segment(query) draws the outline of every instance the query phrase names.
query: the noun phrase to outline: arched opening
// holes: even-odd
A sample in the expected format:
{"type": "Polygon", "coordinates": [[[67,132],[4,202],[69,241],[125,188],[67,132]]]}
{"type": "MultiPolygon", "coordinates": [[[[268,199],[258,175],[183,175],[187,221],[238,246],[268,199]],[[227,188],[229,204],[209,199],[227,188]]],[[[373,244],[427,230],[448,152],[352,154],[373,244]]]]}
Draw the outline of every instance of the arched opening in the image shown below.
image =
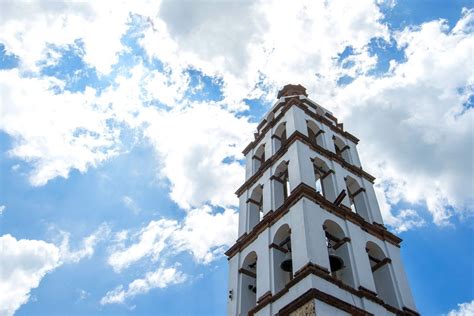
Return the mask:
{"type": "Polygon", "coordinates": [[[333,172],[327,165],[324,161],[319,158],[314,158],[313,163],[315,179],[315,186],[316,190],[328,200],[333,202],[336,197],[333,175],[333,172]]]}
{"type": "Polygon", "coordinates": [[[323,225],[330,264],[330,272],[332,276],[353,287],[355,286],[351,262],[349,254],[350,240],[344,233],[340,226],[331,220],[326,220],[323,225]]]}
{"type": "Polygon", "coordinates": [[[263,164],[265,160],[265,144],[261,144],[257,149],[255,152],[255,153],[252,158],[253,166],[253,173],[255,173],[260,169],[263,164]]]}
{"type": "Polygon", "coordinates": [[[274,143],[274,149],[276,153],[282,146],[284,146],[287,140],[286,126],[286,122],[281,122],[276,129],[274,134],[272,136],[274,143]]]}
{"type": "Polygon", "coordinates": [[[351,163],[350,154],[350,147],[343,142],[339,137],[335,136],[333,136],[333,138],[335,149],[335,153],[344,160],[349,163],[351,163]]]}
{"type": "Polygon", "coordinates": [[[272,176],[274,196],[275,209],[277,209],[284,203],[288,196],[290,192],[289,180],[288,167],[288,161],[282,161],[275,170],[274,175],[272,176]]]}
{"type": "Polygon", "coordinates": [[[257,185],[253,190],[250,197],[247,201],[248,207],[248,231],[250,231],[259,223],[263,216],[263,185],[257,185]]]}
{"type": "Polygon", "coordinates": [[[391,275],[390,270],[390,266],[391,260],[387,258],[381,248],[373,242],[368,241],[366,245],[366,249],[368,256],[378,297],[380,298],[385,302],[393,306],[398,306],[397,301],[394,284],[391,275]]]}
{"type": "Polygon", "coordinates": [[[257,298],[256,296],[257,267],[257,256],[255,252],[251,252],[245,258],[241,268],[239,269],[240,281],[240,315],[247,315],[252,308],[256,306],[256,302],[257,298]]]}
{"type": "Polygon", "coordinates": [[[290,228],[288,224],[283,224],[277,231],[274,237],[271,245],[272,249],[273,263],[273,273],[274,289],[274,293],[277,293],[284,288],[287,283],[292,279],[293,275],[292,255],[291,240],[291,232],[290,228]]]}
{"type": "Polygon", "coordinates": [[[348,175],[345,179],[346,187],[347,187],[348,195],[350,203],[350,207],[352,211],[360,215],[369,222],[368,209],[365,194],[365,189],[361,187],[359,183],[355,179],[348,175]]]}
{"type": "Polygon", "coordinates": [[[323,147],[323,135],[324,131],[321,129],[319,127],[315,122],[308,120],[307,122],[307,126],[308,136],[312,144],[317,145],[323,147]]]}

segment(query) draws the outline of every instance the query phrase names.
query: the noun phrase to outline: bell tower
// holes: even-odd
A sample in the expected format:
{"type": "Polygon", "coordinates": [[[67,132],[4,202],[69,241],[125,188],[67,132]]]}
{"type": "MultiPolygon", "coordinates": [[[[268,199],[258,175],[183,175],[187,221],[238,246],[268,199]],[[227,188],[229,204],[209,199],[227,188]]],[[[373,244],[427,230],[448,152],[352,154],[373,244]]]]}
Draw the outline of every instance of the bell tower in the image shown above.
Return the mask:
{"type": "Polygon", "coordinates": [[[418,315],[400,256],[400,239],[385,228],[373,187],[374,178],[361,167],[356,146],[359,140],[347,131],[330,112],[308,98],[305,87],[299,85],[286,85],[278,94],[278,100],[258,126],[254,139],[243,151],[246,158],[246,180],[236,193],[239,198],[239,224],[237,241],[227,252],[229,268],[228,315],[418,315]]]}

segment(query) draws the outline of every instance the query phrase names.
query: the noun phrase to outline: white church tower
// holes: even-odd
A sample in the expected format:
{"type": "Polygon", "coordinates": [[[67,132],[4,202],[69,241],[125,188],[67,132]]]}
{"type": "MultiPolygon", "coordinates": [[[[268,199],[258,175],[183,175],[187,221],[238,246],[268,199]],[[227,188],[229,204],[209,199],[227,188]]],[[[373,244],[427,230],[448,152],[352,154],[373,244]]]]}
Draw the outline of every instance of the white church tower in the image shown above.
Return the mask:
{"type": "Polygon", "coordinates": [[[236,192],[240,200],[238,240],[226,253],[229,263],[228,315],[418,315],[400,256],[401,239],[385,229],[373,187],[374,178],[361,167],[356,147],[359,139],[343,129],[343,125],[328,111],[306,97],[306,89],[300,85],[287,85],[278,94],[278,101],[259,125],[255,138],[244,150],[246,158],[246,181],[236,192]]]}

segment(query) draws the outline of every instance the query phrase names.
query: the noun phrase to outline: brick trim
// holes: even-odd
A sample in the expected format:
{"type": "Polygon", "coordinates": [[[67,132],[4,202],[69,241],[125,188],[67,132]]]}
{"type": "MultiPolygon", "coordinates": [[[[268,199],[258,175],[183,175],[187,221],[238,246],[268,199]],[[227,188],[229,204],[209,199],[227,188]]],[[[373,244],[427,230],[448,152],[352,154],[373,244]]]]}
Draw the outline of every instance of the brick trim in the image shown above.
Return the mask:
{"type": "MultiPolygon", "coordinates": [[[[311,101],[305,100],[301,100],[298,98],[289,98],[282,102],[278,103],[275,108],[272,112],[275,113],[283,106],[281,113],[277,116],[270,122],[257,134],[256,133],[255,139],[248,144],[243,151],[244,156],[259,143],[263,139],[265,134],[274,126],[275,126],[289,109],[294,105],[300,108],[309,116],[313,119],[328,126],[332,130],[341,136],[345,137],[350,140],[356,144],[359,142],[359,139],[350,133],[342,129],[340,125],[337,125],[337,120],[333,116],[328,113],[324,115],[335,119],[335,126],[330,119],[315,113],[314,113],[307,108],[310,107],[317,110],[317,107],[312,104],[311,101]]],[[[259,124],[260,129],[263,125],[259,124]]]]}
{"type": "Polygon", "coordinates": [[[258,171],[247,180],[244,183],[235,193],[239,196],[242,194],[256,182],[271,165],[278,160],[287,152],[289,148],[294,142],[299,141],[309,146],[314,151],[328,159],[338,162],[342,167],[356,175],[364,178],[373,184],[376,177],[374,177],[362,169],[347,162],[336,154],[320,146],[315,144],[305,135],[298,131],[295,131],[275,154],[267,159],[260,167],[258,171]]]}
{"type": "MultiPolygon", "coordinates": [[[[389,311],[397,315],[416,316],[420,315],[416,312],[405,307],[401,310],[386,303],[378,297],[376,293],[362,287],[358,290],[331,276],[327,269],[311,262],[310,262],[294,273],[294,278],[280,291],[274,295],[265,294],[265,300],[260,301],[258,305],[248,312],[252,316],[267,305],[276,301],[290,290],[294,285],[310,275],[314,275],[336,285],[342,289],[347,291],[361,298],[365,298],[384,307],[389,311]]],[[[288,315],[295,310],[303,305],[311,299],[317,299],[347,312],[353,315],[373,315],[356,306],[313,288],[303,294],[295,300],[284,307],[276,315],[288,315]]]]}
{"type": "Polygon", "coordinates": [[[256,274],[253,272],[243,268],[241,268],[237,271],[240,273],[244,274],[248,276],[256,279],[256,274]]]}
{"type": "Polygon", "coordinates": [[[297,299],[284,307],[275,315],[280,316],[287,316],[310,301],[314,299],[317,299],[348,313],[355,316],[363,316],[374,315],[355,306],[328,294],[314,288],[309,290],[302,295],[297,299]]]}
{"type": "Polygon", "coordinates": [[[376,224],[372,224],[366,221],[358,214],[353,212],[349,209],[338,206],[327,200],[313,188],[303,183],[301,183],[292,191],[283,204],[277,210],[267,213],[263,219],[254,227],[252,231],[241,236],[233,246],[225,252],[229,259],[246,247],[256,239],[260,233],[275,223],[289,211],[290,207],[297,203],[301,198],[306,198],[314,202],[327,211],[343,219],[348,220],[355,224],[368,233],[382,240],[389,242],[395,246],[400,247],[401,239],[389,231],[382,225],[376,224]]]}

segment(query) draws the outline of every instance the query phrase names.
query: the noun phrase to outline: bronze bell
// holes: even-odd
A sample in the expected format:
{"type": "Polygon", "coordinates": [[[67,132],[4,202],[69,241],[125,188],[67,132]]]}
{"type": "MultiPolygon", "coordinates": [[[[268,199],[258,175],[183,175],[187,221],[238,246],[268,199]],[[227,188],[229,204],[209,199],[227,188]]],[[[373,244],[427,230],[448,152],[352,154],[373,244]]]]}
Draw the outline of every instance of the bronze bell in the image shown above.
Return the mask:
{"type": "Polygon", "coordinates": [[[292,272],[292,261],[290,252],[289,251],[285,257],[285,259],[281,262],[280,267],[283,271],[288,272],[292,272]]]}
{"type": "Polygon", "coordinates": [[[330,242],[328,240],[327,245],[328,251],[330,264],[330,268],[331,272],[335,272],[341,270],[343,267],[344,269],[344,262],[342,258],[337,255],[336,254],[336,253],[330,242]]]}
{"type": "Polygon", "coordinates": [[[342,269],[344,266],[344,261],[339,256],[333,255],[329,255],[330,266],[331,272],[335,272],[342,269]]]}

